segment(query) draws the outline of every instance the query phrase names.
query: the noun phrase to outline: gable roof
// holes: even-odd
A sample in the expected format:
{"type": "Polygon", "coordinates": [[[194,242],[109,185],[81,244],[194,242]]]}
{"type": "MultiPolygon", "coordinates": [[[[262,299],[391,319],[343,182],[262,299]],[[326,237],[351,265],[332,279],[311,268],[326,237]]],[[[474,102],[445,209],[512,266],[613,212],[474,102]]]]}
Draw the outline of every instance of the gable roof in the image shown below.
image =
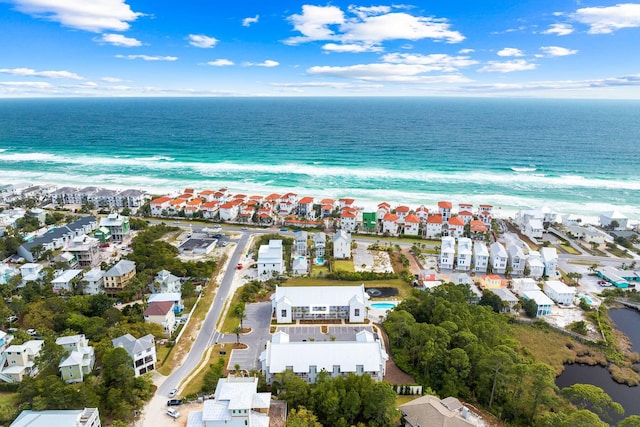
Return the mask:
{"type": "Polygon", "coordinates": [[[143,314],[146,316],[165,316],[173,310],[174,303],[171,301],[155,301],[150,303],[148,307],[143,314]]]}

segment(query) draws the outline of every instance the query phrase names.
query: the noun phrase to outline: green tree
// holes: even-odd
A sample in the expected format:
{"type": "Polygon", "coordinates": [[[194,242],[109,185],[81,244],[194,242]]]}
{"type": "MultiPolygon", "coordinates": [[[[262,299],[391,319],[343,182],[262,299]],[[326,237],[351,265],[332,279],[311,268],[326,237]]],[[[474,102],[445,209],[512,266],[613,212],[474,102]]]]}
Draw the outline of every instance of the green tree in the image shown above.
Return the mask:
{"type": "Polygon", "coordinates": [[[620,421],[617,425],[617,427],[636,427],[640,426],[640,415],[632,415],[620,421]]]}
{"type": "Polygon", "coordinates": [[[241,336],[242,331],[242,327],[239,325],[232,330],[232,331],[236,336],[237,340],[237,344],[239,344],[240,334],[241,336]]]}
{"type": "Polygon", "coordinates": [[[573,384],[575,385],[561,389],[560,394],[580,409],[587,409],[593,412],[603,419],[608,419],[611,412],[621,415],[625,412],[622,405],[614,401],[602,388],[588,384],[573,384]]]}
{"type": "Polygon", "coordinates": [[[531,318],[533,318],[537,317],[537,313],[538,309],[537,303],[533,299],[529,299],[524,301],[522,305],[526,315],[531,318]]]}
{"type": "Polygon", "coordinates": [[[482,296],[478,304],[480,305],[487,306],[491,307],[494,312],[499,313],[502,311],[503,306],[503,302],[498,295],[487,289],[483,289],[482,296]]]}
{"type": "Polygon", "coordinates": [[[305,407],[300,407],[296,410],[295,408],[291,410],[287,418],[286,427],[323,427],[321,423],[319,423],[316,415],[305,407]]]}
{"type": "Polygon", "coordinates": [[[243,321],[246,316],[245,311],[245,303],[241,301],[234,307],[233,314],[235,317],[239,318],[240,322],[240,328],[243,329],[243,321]]]}
{"type": "Polygon", "coordinates": [[[301,378],[295,375],[291,370],[288,370],[283,373],[276,375],[274,384],[278,398],[286,401],[289,408],[294,409],[300,407],[308,406],[311,389],[309,384],[301,378]]]}

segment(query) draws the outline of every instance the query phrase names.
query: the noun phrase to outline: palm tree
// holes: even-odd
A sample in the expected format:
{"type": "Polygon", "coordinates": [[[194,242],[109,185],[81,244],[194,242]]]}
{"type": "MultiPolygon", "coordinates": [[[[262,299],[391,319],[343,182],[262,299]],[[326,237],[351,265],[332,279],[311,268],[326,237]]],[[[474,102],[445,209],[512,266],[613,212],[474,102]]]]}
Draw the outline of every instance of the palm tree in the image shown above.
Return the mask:
{"type": "Polygon", "coordinates": [[[235,334],[236,334],[237,340],[237,344],[239,344],[239,339],[241,332],[242,334],[242,329],[239,325],[235,327],[232,332],[235,334]]]}

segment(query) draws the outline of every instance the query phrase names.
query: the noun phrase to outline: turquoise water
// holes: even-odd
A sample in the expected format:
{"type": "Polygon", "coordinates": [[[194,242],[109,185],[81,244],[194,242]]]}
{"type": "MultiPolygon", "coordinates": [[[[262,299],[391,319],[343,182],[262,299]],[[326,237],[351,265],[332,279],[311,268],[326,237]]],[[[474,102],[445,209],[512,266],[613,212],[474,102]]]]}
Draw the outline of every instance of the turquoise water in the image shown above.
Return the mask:
{"type": "Polygon", "coordinates": [[[190,187],[201,189],[225,186],[236,192],[264,194],[287,191],[319,197],[355,197],[358,203],[383,201],[431,206],[441,199],[478,204],[488,202],[509,212],[523,207],[548,205],[558,211],[597,215],[601,210],[618,209],[632,218],[640,218],[640,103],[631,101],[410,98],[219,98],[211,99],[54,99],[0,100],[0,171],[2,183],[25,182],[149,189],[159,193],[190,187]]]}
{"type": "Polygon", "coordinates": [[[393,303],[372,303],[370,306],[375,309],[391,309],[395,307],[397,305],[393,303]]]}

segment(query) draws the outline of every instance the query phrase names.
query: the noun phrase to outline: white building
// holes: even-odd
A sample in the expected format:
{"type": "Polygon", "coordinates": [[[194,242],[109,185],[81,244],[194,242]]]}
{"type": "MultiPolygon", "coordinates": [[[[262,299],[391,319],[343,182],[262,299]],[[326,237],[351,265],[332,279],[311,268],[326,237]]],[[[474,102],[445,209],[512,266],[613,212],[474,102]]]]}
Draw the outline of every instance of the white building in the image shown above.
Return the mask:
{"type": "Polygon", "coordinates": [[[111,213],[106,217],[101,219],[99,226],[107,228],[110,231],[111,241],[122,242],[124,238],[128,236],[130,231],[129,218],[125,216],[122,216],[117,213],[111,213]]]}
{"type": "Polygon", "coordinates": [[[544,286],[543,289],[547,296],[557,303],[561,305],[572,305],[575,298],[576,293],[575,289],[570,287],[559,281],[555,280],[549,280],[544,282],[544,286]]]}
{"type": "Polygon", "coordinates": [[[314,234],[313,238],[313,242],[315,250],[315,257],[319,258],[323,258],[325,256],[326,238],[326,234],[323,232],[318,232],[314,234]]]}
{"type": "Polygon", "coordinates": [[[541,239],[543,236],[544,229],[542,221],[538,219],[532,218],[525,224],[524,229],[524,234],[529,237],[533,239],[541,239]]]}
{"type": "Polygon", "coordinates": [[[297,275],[304,275],[308,273],[309,271],[309,264],[307,258],[303,256],[299,256],[295,258],[294,259],[292,263],[292,274],[297,275]]]}
{"type": "Polygon", "coordinates": [[[624,215],[618,211],[614,210],[615,211],[601,212],[599,220],[600,224],[603,228],[607,228],[611,227],[612,222],[615,221],[618,223],[618,226],[613,229],[618,230],[623,230],[627,228],[628,222],[628,218],[624,215]]]}
{"type": "Polygon", "coordinates": [[[162,302],[169,301],[173,303],[174,305],[173,309],[175,314],[178,314],[184,311],[184,305],[181,292],[168,292],[164,293],[159,293],[151,294],[147,300],[148,304],[156,302],[162,302]]]}
{"type": "Polygon", "coordinates": [[[307,255],[307,249],[308,233],[305,231],[296,231],[294,234],[294,253],[305,256],[307,255]]]}
{"type": "Polygon", "coordinates": [[[488,250],[485,243],[476,241],[473,247],[473,265],[474,263],[473,271],[477,273],[486,273],[489,259],[489,255],[488,250]]]}
{"type": "Polygon", "coordinates": [[[515,293],[522,296],[524,292],[536,290],[539,291],[541,290],[537,283],[534,279],[530,278],[517,278],[512,280],[512,287],[515,293]]]}
{"type": "Polygon", "coordinates": [[[557,268],[558,260],[557,249],[550,247],[543,247],[541,250],[541,259],[544,265],[544,273],[547,277],[551,278],[555,278],[557,274],[557,268]]]}
{"type": "Polygon", "coordinates": [[[529,251],[527,258],[527,266],[529,269],[529,274],[533,279],[538,279],[544,275],[544,270],[545,268],[540,252],[536,251],[529,251]]]}
{"type": "Polygon", "coordinates": [[[472,253],[473,244],[471,238],[458,238],[457,252],[456,269],[460,271],[468,271],[471,267],[472,257],[472,253]]]}
{"type": "Polygon", "coordinates": [[[284,273],[283,251],[282,240],[270,240],[268,245],[261,245],[259,249],[257,262],[258,266],[258,279],[268,279],[276,275],[280,275],[284,273]]]}
{"type": "Polygon", "coordinates": [[[537,289],[524,291],[521,296],[527,300],[534,300],[537,306],[537,311],[536,316],[538,317],[545,316],[551,314],[551,309],[554,304],[553,301],[538,288],[537,289]]]}
{"type": "Polygon", "coordinates": [[[388,356],[380,340],[375,338],[371,332],[364,330],[357,333],[355,341],[332,341],[290,342],[288,333],[278,332],[273,335],[272,341],[267,343],[266,349],[260,356],[262,372],[270,384],[273,380],[274,375],[290,370],[298,376],[309,383],[314,383],[319,373],[326,370],[332,377],[345,376],[351,373],[358,375],[370,375],[375,381],[382,381],[385,373],[388,356]]]}
{"type": "Polygon", "coordinates": [[[333,253],[334,259],[347,259],[351,258],[351,235],[347,232],[343,230],[338,230],[334,235],[332,239],[333,241],[333,253]]]}
{"type": "Polygon", "coordinates": [[[271,297],[273,315],[275,316],[277,323],[290,323],[303,319],[345,319],[352,323],[364,323],[366,316],[366,305],[369,297],[364,289],[364,285],[358,286],[340,286],[334,287],[324,286],[285,287],[277,286],[275,292],[271,297]]]}
{"type": "Polygon", "coordinates": [[[270,422],[268,414],[271,400],[271,394],[267,392],[257,393],[258,377],[229,377],[219,379],[213,399],[204,400],[202,411],[193,411],[188,414],[187,427],[243,427],[247,426],[254,427],[268,427],[270,422]]]}
{"type": "Polygon", "coordinates": [[[112,345],[116,348],[124,348],[131,358],[136,377],[155,370],[155,365],[157,361],[155,345],[155,339],[153,335],[149,334],[138,339],[130,334],[127,334],[112,340],[112,345]]]}
{"type": "Polygon", "coordinates": [[[101,427],[101,423],[98,408],[85,408],[82,410],[45,410],[41,411],[27,410],[23,410],[20,414],[9,427],[101,427]]]}
{"type": "Polygon", "coordinates": [[[172,274],[167,270],[160,270],[156,276],[152,285],[152,293],[177,293],[181,292],[181,282],[180,278],[172,274]]]}
{"type": "Polygon", "coordinates": [[[62,272],[62,273],[52,280],[51,284],[52,284],[53,291],[57,293],[61,291],[69,292],[73,290],[74,279],[78,278],[79,280],[82,270],[70,269],[62,272]]]}
{"type": "Polygon", "coordinates": [[[93,268],[84,274],[81,280],[81,284],[83,285],[83,294],[93,295],[104,292],[103,280],[104,272],[99,268],[93,268]]]}
{"type": "Polygon", "coordinates": [[[143,314],[145,322],[158,324],[162,326],[165,333],[170,337],[176,327],[176,322],[174,308],[174,303],[171,301],[157,301],[155,302],[150,302],[143,314]]]}
{"type": "Polygon", "coordinates": [[[27,263],[19,267],[22,278],[22,283],[25,284],[31,281],[39,281],[42,277],[42,271],[43,267],[41,264],[33,263],[27,263]]]}
{"type": "Polygon", "coordinates": [[[506,270],[508,260],[508,256],[505,248],[502,244],[498,242],[493,242],[490,247],[490,260],[492,267],[492,272],[495,274],[504,274],[506,270]]]}
{"type": "Polygon", "coordinates": [[[452,270],[454,266],[455,254],[455,238],[450,236],[446,236],[442,238],[440,260],[440,268],[444,270],[452,270]]]}
{"type": "Polygon", "coordinates": [[[507,250],[508,254],[508,265],[511,269],[511,274],[516,276],[523,275],[526,264],[526,257],[519,243],[512,242],[508,246],[507,250]]]}

